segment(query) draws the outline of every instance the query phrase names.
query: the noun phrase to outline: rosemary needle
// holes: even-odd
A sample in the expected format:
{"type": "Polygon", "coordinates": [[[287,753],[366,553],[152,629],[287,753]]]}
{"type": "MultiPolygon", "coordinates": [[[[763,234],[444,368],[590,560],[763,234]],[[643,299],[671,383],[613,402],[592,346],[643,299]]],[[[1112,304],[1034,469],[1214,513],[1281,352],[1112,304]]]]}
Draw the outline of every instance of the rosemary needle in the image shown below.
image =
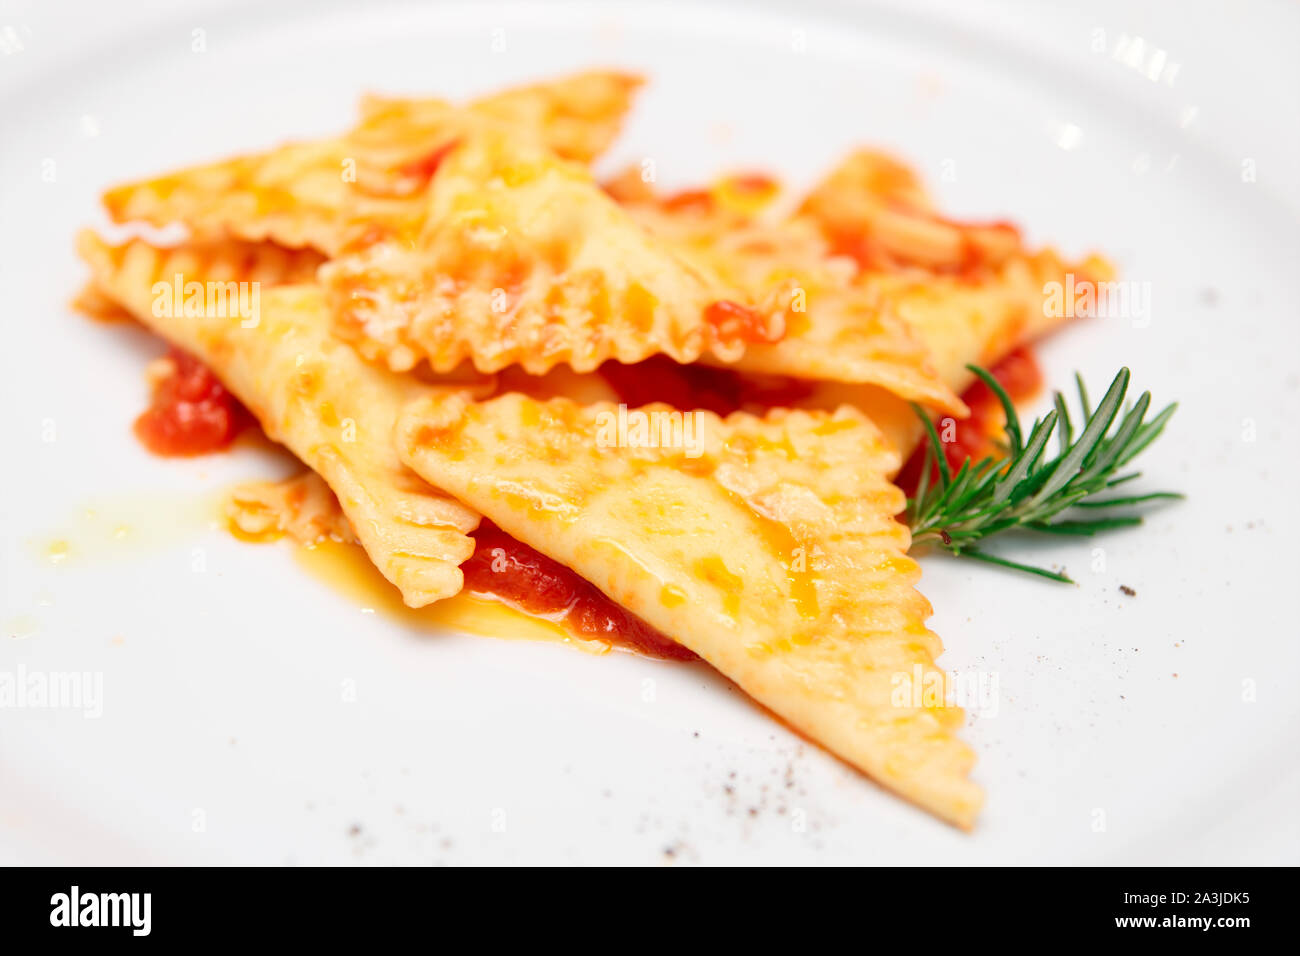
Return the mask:
{"type": "Polygon", "coordinates": [[[1077,435],[1063,396],[1056,392],[1053,409],[1035,422],[1026,436],[1009,395],[989,372],[973,365],[969,367],[995,393],[1006,415],[1006,457],[986,457],[977,463],[968,458],[954,474],[933,424],[917,404],[912,406],[925,424],[927,446],[916,494],[908,500],[907,517],[915,543],[934,545],[951,553],[1069,583],[1064,574],[988,554],[975,545],[994,535],[1012,529],[1067,535],[1090,535],[1099,531],[1142,523],[1132,508],[1149,502],[1183,497],[1177,493],[1104,494],[1139,475],[1122,469],[1160,435],[1177,406],[1173,403],[1149,419],[1150,393],[1144,393],[1134,404],[1124,406],[1131,372],[1122,367],[1094,410],[1081,377],[1076,375],[1083,424],[1077,435]],[[1057,433],[1056,455],[1048,454],[1048,442],[1057,433]],[[1086,509],[1081,517],[1069,517],[1071,509],[1086,509]],[[1099,517],[1094,509],[1113,509],[1099,517]]]}

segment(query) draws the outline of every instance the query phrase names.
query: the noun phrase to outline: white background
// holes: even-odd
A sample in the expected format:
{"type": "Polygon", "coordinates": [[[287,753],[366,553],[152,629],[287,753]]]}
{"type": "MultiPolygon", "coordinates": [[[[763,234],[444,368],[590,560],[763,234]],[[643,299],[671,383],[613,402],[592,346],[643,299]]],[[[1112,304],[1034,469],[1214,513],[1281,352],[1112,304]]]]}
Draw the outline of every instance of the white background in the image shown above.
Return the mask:
{"type": "Polygon", "coordinates": [[[1087,863],[1300,862],[1296,593],[1297,313],[1292,287],[1299,246],[1297,7],[1288,3],[1050,4],[223,4],[0,3],[0,302],[4,302],[3,624],[0,669],[102,672],[105,713],[0,709],[0,860],[7,862],[584,862],[1087,863]],[[65,307],[83,274],[70,248],[77,227],[101,221],[95,198],[107,184],[182,164],[344,128],[365,89],[464,95],[591,65],[642,68],[652,80],[608,168],[652,155],[666,186],[687,185],[729,166],[767,167],[804,186],[856,143],[884,144],[918,167],[952,214],[1014,219],[1071,255],[1100,247],[1152,292],[1150,322],[1103,318],[1073,327],[1042,350],[1051,382],[1065,384],[1076,367],[1100,388],[1121,363],[1161,402],[1182,402],[1169,434],[1142,460],[1149,486],[1185,490],[1188,502],[1154,512],[1145,528],[1092,542],[1021,542],[1014,547],[1066,565],[1080,585],[1069,589],[934,557],[924,565],[948,669],[998,674],[999,712],[968,727],[989,801],[977,832],[965,836],[904,805],[775,724],[707,670],[553,646],[411,632],[304,575],[285,547],[249,547],[206,527],[199,507],[232,481],[284,467],[252,452],[193,462],[161,462],[140,451],[128,430],[146,395],[139,371],[159,347],[142,334],[88,323],[65,307]],[[85,553],[55,568],[40,549],[60,534],[85,553]],[[121,523],[129,540],[93,545],[121,523]]]}

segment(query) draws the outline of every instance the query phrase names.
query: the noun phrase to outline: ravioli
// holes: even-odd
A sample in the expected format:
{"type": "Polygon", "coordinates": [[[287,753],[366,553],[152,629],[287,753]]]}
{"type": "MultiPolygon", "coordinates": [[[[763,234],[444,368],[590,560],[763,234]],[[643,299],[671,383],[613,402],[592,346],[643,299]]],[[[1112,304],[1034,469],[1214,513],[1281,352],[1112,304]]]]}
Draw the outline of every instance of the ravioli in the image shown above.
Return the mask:
{"type": "Polygon", "coordinates": [[[864,149],[854,152],[811,191],[799,212],[817,222],[840,251],[848,252],[869,268],[884,269],[915,267],[936,271],[966,272],[984,266],[995,267],[1023,249],[1018,229],[1004,222],[964,223],[935,214],[920,182],[908,168],[881,153],[864,149]]]}
{"type": "Polygon", "coordinates": [[[916,175],[884,154],[864,150],[854,153],[808,194],[797,217],[818,226],[834,250],[854,259],[861,267],[856,283],[902,317],[917,333],[933,356],[940,378],[956,391],[973,381],[967,363],[990,363],[1016,346],[1037,339],[1066,320],[1045,307],[1045,287],[1050,281],[1064,284],[1067,273],[1091,280],[1109,279],[1113,269],[1103,258],[1093,255],[1078,263],[1067,262],[1051,249],[1029,251],[1014,226],[1004,223],[966,223],[937,216],[916,175]]]}
{"type": "MultiPolygon", "coordinates": [[[[1063,280],[1066,271],[1095,276],[1109,275],[1107,263],[1094,257],[1081,265],[1067,266],[1050,250],[1029,256],[1012,258],[978,283],[947,276],[914,277],[876,273],[861,276],[859,284],[871,288],[883,307],[906,323],[926,349],[942,383],[960,395],[976,378],[966,366],[973,364],[990,367],[1017,347],[1033,342],[1068,320],[1044,312],[1044,283],[1063,280]]],[[[924,428],[907,402],[890,390],[870,385],[821,381],[795,403],[800,407],[831,409],[848,402],[861,410],[885,433],[891,445],[906,457],[922,436],[924,428]]]]}
{"type": "MultiPolygon", "coordinates": [[[[833,414],[778,410],[766,416],[696,414],[693,438],[682,427],[676,444],[650,441],[611,446],[609,428],[620,412],[610,403],[583,407],[562,398],[546,402],[513,393],[479,404],[462,395],[431,396],[413,403],[401,416],[396,436],[404,460],[415,470],[476,508],[512,535],[573,569],[618,603],[705,659],[773,712],[879,782],[952,823],[970,828],[983,798],[968,776],[974,754],[955,736],[964,719],[961,710],[899,690],[916,680],[929,687],[945,679],[935,663],[942,643],[924,624],[932,608],[915,589],[920,567],[906,555],[910,535],[894,518],[904,506],[904,495],[884,477],[897,466],[897,457],[870,422],[847,407],[833,414]]],[[[650,406],[635,413],[670,414],[667,406],[650,406]]]]}
{"type": "Polygon", "coordinates": [[[241,483],[226,494],[223,508],[228,524],[237,537],[253,541],[267,541],[286,536],[303,545],[312,546],[325,541],[356,544],[356,536],[330,488],[315,472],[307,471],[280,481],[257,481],[241,483]]]}
{"type": "Polygon", "coordinates": [[[431,186],[423,231],[416,242],[387,241],[329,263],[321,279],[331,289],[339,333],[368,358],[384,360],[393,370],[407,371],[426,358],[435,371],[450,370],[469,358],[480,371],[494,372],[514,363],[539,376],[561,363],[588,372],[609,358],[631,363],[662,352],[685,364],[707,352],[735,359],[749,341],[775,340],[783,333],[779,316],[766,316],[732,300],[732,289],[683,251],[654,239],[598,188],[585,169],[560,159],[543,147],[521,143],[494,130],[470,137],[447,156],[431,186]]]}
{"type": "MultiPolygon", "coordinates": [[[[474,114],[515,130],[539,131],[543,142],[560,157],[586,164],[603,154],[619,133],[633,97],[643,83],[642,77],[625,72],[593,70],[538,84],[525,85],[474,100],[467,109],[474,114]]],[[[361,100],[362,130],[378,129],[380,140],[395,122],[417,130],[430,123],[440,122],[447,102],[434,98],[412,98],[369,95],[361,100]]]]}
{"type": "Polygon", "coordinates": [[[560,154],[585,163],[602,151],[617,133],[640,79],[613,71],[592,71],[483,98],[462,109],[437,99],[368,97],[363,104],[361,124],[342,137],[284,145],[271,151],[195,167],[108,190],[103,199],[114,222],[142,221],[159,227],[181,222],[198,236],[273,242],[288,247],[311,247],[331,255],[379,237],[410,234],[419,228],[423,206],[420,197],[444,152],[459,137],[481,124],[509,123],[514,137],[539,139],[560,154]]]}
{"type": "Polygon", "coordinates": [[[764,222],[736,212],[735,207],[693,205],[677,209],[660,204],[633,203],[628,209],[656,235],[687,246],[719,275],[760,304],[760,308],[784,315],[787,333],[778,343],[750,345],[740,357],[725,363],[702,356],[703,363],[728,366],[741,373],[788,376],[827,384],[831,390],[856,391],[868,386],[907,401],[918,401],[948,414],[964,415],[967,409],[936,366],[932,346],[946,347],[944,336],[927,337],[925,328],[910,322],[879,283],[859,281],[857,265],[847,257],[834,255],[816,227],[806,220],[764,222]]]}
{"type": "MultiPolygon", "coordinates": [[[[808,196],[793,219],[773,222],[746,213],[717,189],[688,194],[695,200],[684,203],[657,197],[649,190],[624,181],[616,190],[634,216],[655,233],[689,245],[721,275],[747,289],[783,281],[807,294],[807,314],[793,316],[781,343],[750,348],[732,367],[742,372],[788,374],[788,368],[803,368],[814,382],[808,395],[793,401],[799,407],[833,409],[847,402],[859,408],[883,430],[892,445],[905,455],[918,442],[923,429],[907,402],[907,391],[881,374],[856,374],[851,369],[877,359],[886,368],[905,368],[923,355],[924,367],[952,394],[961,394],[974,380],[968,364],[991,365],[1017,347],[1042,337],[1068,319],[1045,308],[1045,286],[1053,282],[1065,285],[1067,274],[1100,282],[1112,277],[1111,265],[1097,255],[1071,264],[1050,249],[1028,252],[1010,227],[962,226],[933,216],[921,185],[911,171],[881,154],[864,151],[854,154],[808,196]],[[904,255],[916,245],[900,241],[888,256],[878,249],[863,258],[864,243],[876,242],[881,209],[914,217],[943,231],[930,237],[933,255],[904,255]],[[966,253],[956,256],[952,230],[973,230],[966,253]],[[872,333],[873,323],[890,334],[872,333]],[[896,342],[894,353],[880,351],[896,342]]],[[[964,415],[964,406],[931,400],[928,404],[945,414],[964,415]]]]}
{"type": "MultiPolygon", "coordinates": [[[[458,104],[436,97],[365,96],[351,131],[112,188],[104,199],[114,221],[186,227],[188,244],[165,250],[137,240],[115,247],[86,232],[79,245],[94,274],[77,305],[108,320],[123,310],[175,344],[145,423],[161,454],[197,454],[229,441],[246,419],[220,382],[312,470],[285,481],[243,484],[226,502],[232,530],[243,538],[357,542],[412,608],[479,587],[546,617],[558,608],[587,635],[617,633],[649,653],[705,659],[778,716],[878,782],[955,825],[971,828],[982,802],[958,707],[949,706],[939,638],[931,631],[894,476],[924,430],[911,402],[937,415],[973,416],[955,432],[952,456],[971,454],[998,422],[984,399],[962,402],[973,364],[990,366],[1078,311],[1044,307],[1049,282],[1076,288],[1112,275],[1099,256],[1072,263],[1049,249],[1029,249],[1014,225],[940,216],[917,175],[885,154],[860,149],[835,168],[800,201],[776,205],[780,185],[764,175],[736,174],[663,198],[637,169],[600,186],[588,167],[614,140],[641,80],[630,73],[594,70],[458,104]]],[[[1030,361],[1015,355],[999,370],[1027,393],[1038,376],[1030,361]]]]}
{"type": "Polygon", "coordinates": [[[585,170],[494,131],[469,138],[445,158],[431,187],[425,226],[418,241],[388,240],[334,261],[322,270],[322,281],[332,289],[338,333],[367,357],[404,372],[427,360],[434,370],[451,369],[467,359],[487,373],[516,363],[534,375],[563,364],[587,372],[612,359],[629,365],[660,353],[682,363],[704,361],[748,371],[872,383],[949,412],[964,413],[960,400],[938,381],[923,347],[897,317],[881,310],[850,287],[845,264],[831,261],[814,229],[789,226],[787,236],[756,235],[734,255],[648,227],[600,190],[585,170]]]}
{"type": "Polygon", "coordinates": [[[87,230],[79,236],[79,251],[91,267],[97,287],[161,336],[203,359],[256,417],[270,438],[285,445],[329,484],[367,554],[410,606],[418,607],[459,592],[463,580],[459,566],[474,550],[469,533],[478,525],[479,515],[426,483],[402,464],[391,438],[400,407],[416,398],[438,392],[438,388],[367,365],[346,345],[331,337],[324,293],[313,284],[275,285],[260,292],[260,309],[253,326],[239,318],[159,310],[155,283],[164,294],[176,275],[195,282],[252,281],[248,278],[274,276],[274,264],[294,255],[278,249],[229,242],[161,250],[138,240],[114,248],[87,230]]]}

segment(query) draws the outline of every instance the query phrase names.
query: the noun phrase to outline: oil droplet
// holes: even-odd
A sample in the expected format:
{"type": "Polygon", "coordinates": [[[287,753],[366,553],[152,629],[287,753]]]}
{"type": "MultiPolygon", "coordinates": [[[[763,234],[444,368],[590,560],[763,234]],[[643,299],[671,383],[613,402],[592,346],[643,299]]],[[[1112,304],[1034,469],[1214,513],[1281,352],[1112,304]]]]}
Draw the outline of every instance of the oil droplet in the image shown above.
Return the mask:
{"type": "Polygon", "coordinates": [[[5,630],[9,637],[19,640],[29,638],[40,631],[40,622],[34,615],[22,615],[9,620],[5,625],[5,630]]]}
{"type": "Polygon", "coordinates": [[[55,565],[81,564],[89,560],[119,560],[127,554],[161,550],[178,545],[213,527],[220,512],[220,495],[209,492],[179,495],[134,494],[106,501],[97,501],[76,511],[72,520],[57,529],[55,535],[48,539],[28,542],[39,559],[55,565]]]}

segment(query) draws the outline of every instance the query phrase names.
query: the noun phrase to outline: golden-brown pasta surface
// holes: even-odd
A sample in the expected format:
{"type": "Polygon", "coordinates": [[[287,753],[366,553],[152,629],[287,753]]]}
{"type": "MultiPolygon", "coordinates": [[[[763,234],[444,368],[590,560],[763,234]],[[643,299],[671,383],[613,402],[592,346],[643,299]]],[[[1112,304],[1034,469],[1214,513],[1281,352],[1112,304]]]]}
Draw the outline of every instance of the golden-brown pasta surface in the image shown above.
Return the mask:
{"type": "Polygon", "coordinates": [[[616,134],[641,80],[634,75],[612,71],[592,71],[484,97],[462,108],[438,99],[369,96],[363,103],[361,124],[341,137],[287,144],[270,151],[193,167],[159,177],[118,186],[104,194],[105,205],[115,222],[143,221],[159,227],[180,222],[198,236],[267,240],[289,247],[311,247],[330,255],[381,236],[408,235],[418,229],[423,206],[421,196],[445,151],[455,140],[481,125],[507,124],[515,138],[540,140],[560,155],[586,163],[603,150],[616,134]]]}
{"type": "Polygon", "coordinates": [[[942,643],[925,625],[930,605],[915,589],[920,569],[907,555],[908,531],[895,519],[904,497],[884,476],[898,464],[877,430],[851,409],[833,414],[777,411],[762,419],[741,413],[722,419],[701,412],[673,427],[648,425],[646,444],[635,442],[630,418],[623,443],[618,416],[671,414],[663,405],[631,411],[607,404],[583,407],[559,398],[545,403],[512,393],[480,404],[461,396],[435,396],[415,402],[402,416],[397,435],[404,461],[428,479],[439,482],[519,539],[571,567],[613,599],[711,663],[766,707],[876,780],[958,826],[970,827],[981,802],[980,789],[967,778],[974,754],[955,735],[963,720],[961,710],[899,690],[910,681],[943,682],[936,664],[942,643]]]}
{"type": "Polygon", "coordinates": [[[407,605],[421,606],[458,592],[463,581],[459,566],[472,552],[477,513],[424,482],[400,462],[391,433],[402,405],[437,388],[369,365],[330,334],[324,294],[315,284],[274,286],[262,291],[255,323],[239,317],[158,309],[157,283],[167,286],[178,275],[188,282],[248,281],[246,277],[270,273],[267,261],[294,255],[281,249],[230,242],[159,250],[137,239],[115,248],[88,231],[78,239],[81,255],[91,266],[97,286],[165,339],[199,356],[252,412],[271,439],[283,443],[331,486],[363,547],[385,577],[400,590],[407,605]]]}

